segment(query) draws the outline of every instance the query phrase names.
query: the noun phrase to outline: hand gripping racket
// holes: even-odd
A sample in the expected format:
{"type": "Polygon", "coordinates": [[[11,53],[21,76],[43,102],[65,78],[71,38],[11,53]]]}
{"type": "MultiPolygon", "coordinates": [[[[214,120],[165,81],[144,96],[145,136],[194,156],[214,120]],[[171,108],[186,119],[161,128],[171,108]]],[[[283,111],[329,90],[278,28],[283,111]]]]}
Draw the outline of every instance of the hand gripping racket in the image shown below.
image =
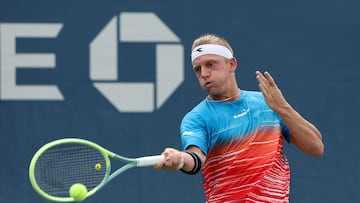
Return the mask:
{"type": "Polygon", "coordinates": [[[30,181],[35,191],[48,200],[60,202],[69,202],[76,201],[69,195],[69,188],[76,183],[80,183],[86,186],[88,190],[86,197],[90,197],[114,178],[125,171],[134,167],[139,167],[152,166],[165,159],[162,155],[140,157],[138,158],[129,158],[118,155],[90,141],[76,138],[65,138],[48,143],[41,147],[34,155],[30,163],[29,170],[29,175],[30,181]],[[126,164],[112,173],[111,172],[111,165],[110,158],[118,160],[126,164]]]}

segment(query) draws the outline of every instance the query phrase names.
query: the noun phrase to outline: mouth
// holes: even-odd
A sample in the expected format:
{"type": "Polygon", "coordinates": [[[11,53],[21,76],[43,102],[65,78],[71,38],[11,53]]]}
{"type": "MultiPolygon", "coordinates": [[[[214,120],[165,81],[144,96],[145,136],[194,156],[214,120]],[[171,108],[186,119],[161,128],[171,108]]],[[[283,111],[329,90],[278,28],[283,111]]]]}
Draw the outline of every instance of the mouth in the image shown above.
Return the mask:
{"type": "Polygon", "coordinates": [[[210,88],[211,87],[213,83],[211,82],[205,82],[203,86],[206,88],[210,88]]]}

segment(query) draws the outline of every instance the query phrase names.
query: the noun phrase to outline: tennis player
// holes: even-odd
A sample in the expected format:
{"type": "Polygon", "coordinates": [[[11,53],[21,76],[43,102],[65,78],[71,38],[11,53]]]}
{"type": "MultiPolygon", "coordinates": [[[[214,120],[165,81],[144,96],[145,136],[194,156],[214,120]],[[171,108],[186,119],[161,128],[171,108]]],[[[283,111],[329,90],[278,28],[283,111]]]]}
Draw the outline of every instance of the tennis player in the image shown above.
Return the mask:
{"type": "Polygon", "coordinates": [[[183,151],[167,147],[162,154],[165,156],[166,161],[155,165],[155,169],[180,170],[187,174],[196,174],[200,172],[202,182],[208,203],[241,202],[289,202],[290,172],[287,158],[283,155],[283,146],[284,140],[293,144],[303,152],[311,156],[317,157],[322,155],[324,151],[321,134],[316,127],[296,112],[283,96],[269,72],[262,73],[257,70],[255,75],[258,82],[260,91],[247,91],[239,88],[236,80],[235,73],[237,66],[237,61],[228,42],[224,39],[212,34],[206,34],[194,40],[192,47],[191,59],[194,71],[202,88],[208,93],[207,97],[184,116],[180,128],[183,151]]]}

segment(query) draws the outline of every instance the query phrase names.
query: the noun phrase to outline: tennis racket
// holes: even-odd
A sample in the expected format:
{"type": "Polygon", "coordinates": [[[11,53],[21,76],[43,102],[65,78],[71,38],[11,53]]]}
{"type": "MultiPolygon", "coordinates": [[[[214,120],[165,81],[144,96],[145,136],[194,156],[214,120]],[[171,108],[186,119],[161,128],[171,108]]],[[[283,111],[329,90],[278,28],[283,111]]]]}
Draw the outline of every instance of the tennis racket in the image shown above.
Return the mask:
{"type": "Polygon", "coordinates": [[[86,198],[94,194],[113,179],[122,173],[134,167],[139,167],[152,166],[165,159],[162,155],[140,157],[138,158],[129,158],[118,155],[104,148],[93,142],[87,140],[75,138],[66,138],[64,139],[56,140],[42,146],[34,155],[30,163],[29,170],[29,175],[30,181],[35,191],[48,200],[59,202],[69,202],[76,201],[69,195],[69,190],[72,185],[76,183],[80,183],[86,186],[88,190],[86,198]],[[112,173],[110,158],[121,161],[124,165],[112,173]]]}

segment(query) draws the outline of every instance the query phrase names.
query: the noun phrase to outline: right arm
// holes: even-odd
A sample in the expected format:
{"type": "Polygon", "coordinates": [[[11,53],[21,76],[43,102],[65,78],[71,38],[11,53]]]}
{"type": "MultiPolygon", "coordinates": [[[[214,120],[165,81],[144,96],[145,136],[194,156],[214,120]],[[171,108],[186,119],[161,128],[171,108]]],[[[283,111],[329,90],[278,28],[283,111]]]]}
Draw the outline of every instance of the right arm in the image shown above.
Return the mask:
{"type": "MultiPolygon", "coordinates": [[[[179,170],[181,169],[186,172],[189,172],[193,170],[195,166],[195,161],[193,157],[189,154],[183,151],[180,151],[176,149],[170,148],[166,148],[162,154],[165,158],[165,161],[163,161],[159,163],[154,166],[155,169],[161,169],[173,171],[179,170]]],[[[198,147],[194,146],[189,146],[186,151],[192,152],[195,153],[199,157],[201,161],[201,166],[205,161],[206,157],[198,147]]]]}

